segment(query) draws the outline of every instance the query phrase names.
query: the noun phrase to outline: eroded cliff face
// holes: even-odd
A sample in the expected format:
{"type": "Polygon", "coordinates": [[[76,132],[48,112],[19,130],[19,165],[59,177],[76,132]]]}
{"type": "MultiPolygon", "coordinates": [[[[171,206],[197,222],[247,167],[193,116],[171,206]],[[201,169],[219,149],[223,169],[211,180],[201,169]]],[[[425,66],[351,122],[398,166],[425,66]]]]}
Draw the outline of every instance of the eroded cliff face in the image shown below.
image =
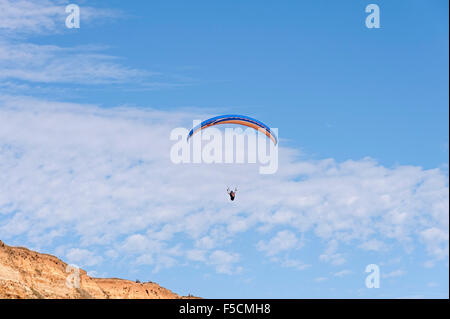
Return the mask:
{"type": "Polygon", "coordinates": [[[132,299],[175,299],[184,298],[162,287],[155,283],[138,283],[128,280],[113,278],[95,278],[88,276],[85,270],[79,269],[79,288],[74,285],[74,281],[68,280],[72,284],[67,285],[67,277],[75,272],[66,272],[68,264],[51,255],[38,253],[22,247],[11,247],[0,241],[0,298],[63,298],[78,299],[95,298],[104,299],[109,298],[132,299]]]}

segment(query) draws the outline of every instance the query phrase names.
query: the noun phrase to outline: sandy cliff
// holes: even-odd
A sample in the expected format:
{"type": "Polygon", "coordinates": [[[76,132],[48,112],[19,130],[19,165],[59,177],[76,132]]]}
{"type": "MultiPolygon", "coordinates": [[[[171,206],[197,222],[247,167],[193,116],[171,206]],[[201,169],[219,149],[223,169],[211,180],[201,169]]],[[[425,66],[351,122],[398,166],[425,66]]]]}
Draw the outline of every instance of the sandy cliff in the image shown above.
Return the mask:
{"type": "Polygon", "coordinates": [[[68,264],[51,255],[38,253],[22,247],[11,247],[0,241],[0,298],[69,298],[73,299],[84,298],[94,298],[149,299],[173,299],[184,298],[154,283],[138,283],[127,280],[112,278],[94,278],[87,275],[86,271],[79,269],[79,288],[75,287],[66,284],[67,277],[71,274],[66,271],[68,264]]]}

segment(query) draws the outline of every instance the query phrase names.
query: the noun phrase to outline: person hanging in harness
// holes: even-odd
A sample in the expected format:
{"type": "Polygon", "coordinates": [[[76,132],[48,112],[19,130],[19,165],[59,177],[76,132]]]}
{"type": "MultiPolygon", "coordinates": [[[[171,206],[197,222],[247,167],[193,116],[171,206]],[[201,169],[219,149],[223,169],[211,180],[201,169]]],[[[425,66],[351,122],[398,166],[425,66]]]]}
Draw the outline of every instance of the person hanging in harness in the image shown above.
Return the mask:
{"type": "Polygon", "coordinates": [[[236,195],[237,189],[236,187],[234,191],[229,189],[228,187],[227,189],[227,193],[229,194],[231,201],[234,201],[236,195]]]}

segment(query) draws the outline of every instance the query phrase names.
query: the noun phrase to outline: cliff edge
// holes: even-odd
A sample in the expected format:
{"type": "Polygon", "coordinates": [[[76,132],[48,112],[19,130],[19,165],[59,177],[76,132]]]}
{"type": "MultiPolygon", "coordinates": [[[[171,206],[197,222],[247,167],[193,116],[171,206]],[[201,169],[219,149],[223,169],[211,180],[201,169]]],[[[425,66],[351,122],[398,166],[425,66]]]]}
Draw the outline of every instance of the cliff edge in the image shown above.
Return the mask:
{"type": "Polygon", "coordinates": [[[32,251],[26,248],[9,246],[0,241],[0,298],[4,299],[21,298],[84,299],[168,299],[195,298],[181,296],[152,282],[142,283],[116,278],[94,278],[87,275],[86,271],[80,269],[77,284],[71,279],[67,285],[67,279],[72,270],[67,268],[68,264],[53,256],[32,251]]]}

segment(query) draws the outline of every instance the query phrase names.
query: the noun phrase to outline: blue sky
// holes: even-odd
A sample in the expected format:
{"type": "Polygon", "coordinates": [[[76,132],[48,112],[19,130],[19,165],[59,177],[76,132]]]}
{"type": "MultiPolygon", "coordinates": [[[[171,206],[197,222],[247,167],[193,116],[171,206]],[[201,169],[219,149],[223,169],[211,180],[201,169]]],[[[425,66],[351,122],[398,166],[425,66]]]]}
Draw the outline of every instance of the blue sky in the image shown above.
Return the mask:
{"type": "Polygon", "coordinates": [[[52,253],[97,275],[154,281],[181,294],[190,293],[204,297],[345,298],[448,297],[448,102],[448,1],[377,1],[381,11],[381,29],[367,29],[365,8],[371,1],[289,1],[281,2],[239,1],[134,1],[72,1],[81,7],[81,29],[65,29],[64,1],[0,1],[3,11],[0,15],[0,125],[0,168],[5,172],[0,179],[0,238],[9,244],[21,245],[52,253]],[[195,117],[230,113],[247,114],[279,129],[281,160],[279,173],[269,177],[255,176],[252,168],[241,166],[175,167],[166,159],[170,145],[167,132],[177,126],[189,126],[195,117]],[[381,289],[365,288],[366,265],[379,264],[382,274],[381,289]],[[239,199],[231,205],[222,194],[228,182],[240,185],[239,199]],[[203,185],[194,191],[182,186],[198,179],[203,185]]]}
{"type": "MultiPolygon", "coordinates": [[[[56,42],[65,45],[101,43],[112,47],[108,52],[124,58],[128,66],[165,73],[168,77],[186,77],[185,86],[172,90],[162,90],[129,94],[129,92],[101,94],[93,92],[92,100],[107,105],[114,102],[161,107],[195,106],[200,107],[216,107],[239,113],[243,108],[260,118],[270,118],[273,126],[282,127],[285,137],[292,139],[295,146],[304,148],[320,157],[333,157],[342,160],[370,155],[389,165],[400,163],[435,167],[448,160],[448,120],[448,89],[448,20],[445,1],[432,1],[379,2],[383,7],[382,28],[378,30],[366,29],[364,22],[366,1],[353,1],[344,3],[316,2],[288,2],[282,6],[272,1],[262,6],[257,1],[212,3],[198,0],[194,4],[181,1],[153,1],[123,8],[112,1],[107,5],[122,10],[131,17],[105,23],[86,32],[82,29],[74,34],[54,37],[56,42]]],[[[44,37],[43,44],[50,40],[44,37]]]]}

